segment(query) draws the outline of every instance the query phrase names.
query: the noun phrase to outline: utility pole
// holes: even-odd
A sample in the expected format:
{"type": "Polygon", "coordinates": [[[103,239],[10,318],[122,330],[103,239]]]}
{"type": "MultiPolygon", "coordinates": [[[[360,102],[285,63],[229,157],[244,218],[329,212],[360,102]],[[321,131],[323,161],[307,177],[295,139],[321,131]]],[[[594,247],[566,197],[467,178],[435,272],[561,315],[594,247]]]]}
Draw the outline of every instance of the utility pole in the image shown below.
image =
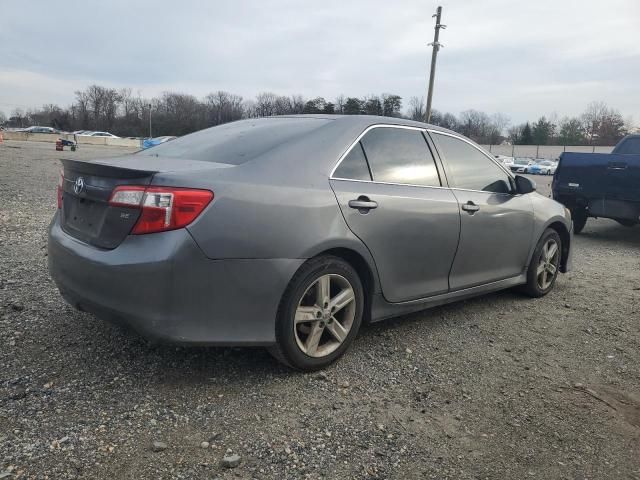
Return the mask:
{"type": "Polygon", "coordinates": [[[151,111],[152,105],[150,104],[148,104],[149,112],[149,137],[151,140],[152,136],[152,122],[151,111]]]}
{"type": "Polygon", "coordinates": [[[439,33],[440,29],[445,29],[447,25],[442,25],[441,22],[442,7],[438,5],[437,12],[431,17],[436,17],[435,31],[433,43],[428,44],[433,47],[432,49],[432,55],[430,73],[426,109],[425,116],[425,120],[427,123],[430,121],[432,109],[432,101],[437,53],[442,45],[439,42],[439,33]]]}

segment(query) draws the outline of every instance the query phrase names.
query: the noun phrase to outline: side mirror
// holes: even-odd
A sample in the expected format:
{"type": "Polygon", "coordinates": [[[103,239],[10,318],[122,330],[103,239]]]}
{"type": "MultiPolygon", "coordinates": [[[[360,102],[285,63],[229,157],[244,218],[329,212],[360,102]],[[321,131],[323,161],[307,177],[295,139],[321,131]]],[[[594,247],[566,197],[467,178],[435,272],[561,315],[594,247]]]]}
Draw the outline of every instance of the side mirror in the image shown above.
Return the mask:
{"type": "Polygon", "coordinates": [[[527,194],[536,191],[536,185],[534,181],[526,177],[520,175],[515,175],[516,190],[517,194],[527,194]]]}

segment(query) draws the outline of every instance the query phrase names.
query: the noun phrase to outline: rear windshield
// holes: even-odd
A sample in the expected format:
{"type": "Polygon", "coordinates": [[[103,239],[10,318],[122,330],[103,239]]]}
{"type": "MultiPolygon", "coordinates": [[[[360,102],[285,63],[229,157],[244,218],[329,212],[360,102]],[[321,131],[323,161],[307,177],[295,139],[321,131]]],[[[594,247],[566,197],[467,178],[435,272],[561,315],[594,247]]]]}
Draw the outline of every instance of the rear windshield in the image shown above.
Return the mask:
{"type": "Polygon", "coordinates": [[[633,137],[631,138],[623,139],[619,145],[614,149],[612,153],[621,154],[640,154],[640,137],[633,137]]]}
{"type": "Polygon", "coordinates": [[[309,118],[264,118],[238,121],[203,130],[159,145],[137,153],[141,155],[179,158],[237,165],[247,162],[283,144],[301,137],[325,125],[330,120],[309,118]]]}

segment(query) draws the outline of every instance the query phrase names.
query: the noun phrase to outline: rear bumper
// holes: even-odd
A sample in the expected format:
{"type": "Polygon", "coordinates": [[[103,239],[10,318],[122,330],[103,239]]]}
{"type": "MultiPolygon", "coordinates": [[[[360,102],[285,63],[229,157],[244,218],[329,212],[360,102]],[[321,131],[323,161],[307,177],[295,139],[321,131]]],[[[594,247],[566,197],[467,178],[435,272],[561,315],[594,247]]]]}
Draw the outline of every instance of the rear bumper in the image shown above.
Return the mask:
{"type": "Polygon", "coordinates": [[[211,260],[205,256],[185,229],[155,234],[128,237],[114,250],[102,250],[80,242],[61,230],[57,213],[50,226],[48,249],[49,271],[64,298],[78,309],[89,312],[100,318],[130,327],[149,339],[178,344],[207,345],[267,345],[275,343],[275,320],[279,301],[290,279],[304,260],[298,259],[237,259],[211,260]]]}

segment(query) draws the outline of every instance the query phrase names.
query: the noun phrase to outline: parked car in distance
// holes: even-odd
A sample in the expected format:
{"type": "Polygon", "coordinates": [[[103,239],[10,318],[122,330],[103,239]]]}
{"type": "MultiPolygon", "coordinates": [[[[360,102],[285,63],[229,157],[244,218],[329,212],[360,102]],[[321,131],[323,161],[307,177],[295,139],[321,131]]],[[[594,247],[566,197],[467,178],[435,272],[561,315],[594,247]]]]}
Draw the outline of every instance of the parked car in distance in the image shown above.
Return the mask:
{"type": "Polygon", "coordinates": [[[87,136],[102,137],[117,138],[121,138],[117,136],[108,132],[99,131],[95,131],[93,132],[88,132],[81,135],[87,136]]]}
{"type": "Polygon", "coordinates": [[[58,209],[49,228],[48,267],[64,299],[79,309],[129,326],[148,337],[179,344],[204,345],[263,345],[285,364],[304,370],[320,369],[342,356],[363,324],[515,286],[534,298],[550,293],[559,273],[570,268],[571,216],[562,205],[535,192],[535,184],[524,176],[514,176],[483,149],[461,135],[435,126],[394,117],[323,115],[301,115],[244,120],[216,126],[126,156],[89,161],[65,159],[58,189],[58,209]]]}
{"type": "Polygon", "coordinates": [[[529,172],[529,167],[535,163],[529,158],[514,158],[513,162],[510,166],[511,172],[521,173],[525,174],[529,172]]]}
{"type": "Polygon", "coordinates": [[[508,168],[513,164],[514,158],[510,156],[499,155],[495,155],[496,160],[500,162],[503,165],[508,168]]]}
{"type": "Polygon", "coordinates": [[[151,148],[152,147],[166,142],[178,138],[175,136],[159,136],[161,137],[148,138],[144,139],[143,142],[143,149],[151,148]]]}
{"type": "Polygon", "coordinates": [[[55,134],[60,133],[60,131],[56,129],[51,127],[39,126],[33,126],[26,128],[19,130],[19,131],[27,133],[46,133],[55,134]]]}
{"type": "Polygon", "coordinates": [[[583,230],[589,217],[598,217],[614,219],[621,225],[631,227],[640,223],[640,135],[631,135],[624,138],[616,145],[611,154],[566,152],[561,155],[552,185],[553,198],[567,206],[572,212],[574,233],[579,234],[583,230]]]}
{"type": "Polygon", "coordinates": [[[79,130],[72,132],[72,134],[77,135],[86,135],[92,133],[92,131],[86,130],[79,130]]]}
{"type": "Polygon", "coordinates": [[[534,174],[545,175],[553,175],[555,172],[557,167],[557,163],[550,160],[543,160],[533,164],[528,167],[528,173],[534,174]]]}

